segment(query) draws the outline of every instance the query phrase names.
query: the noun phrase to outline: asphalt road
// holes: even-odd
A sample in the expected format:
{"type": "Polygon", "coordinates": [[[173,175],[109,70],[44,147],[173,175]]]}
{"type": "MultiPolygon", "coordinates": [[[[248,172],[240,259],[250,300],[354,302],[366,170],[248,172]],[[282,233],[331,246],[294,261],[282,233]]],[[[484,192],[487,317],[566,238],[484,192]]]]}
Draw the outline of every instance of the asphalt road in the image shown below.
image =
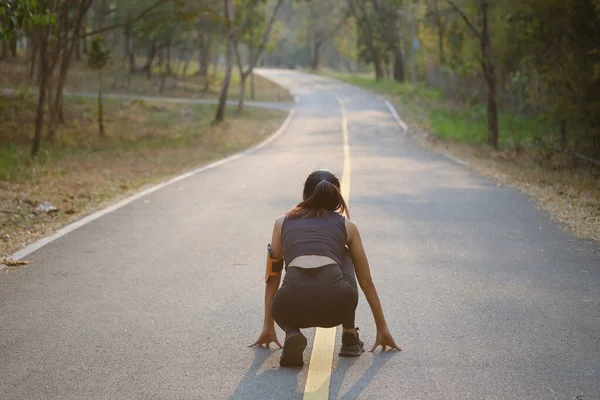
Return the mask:
{"type": "MultiPolygon", "coordinates": [[[[390,328],[404,352],[364,354],[358,359],[333,359],[330,399],[574,399],[600,399],[600,247],[563,232],[524,195],[479,176],[441,156],[419,148],[398,127],[383,102],[367,92],[323,78],[292,71],[262,71],[300,96],[295,116],[282,136],[257,152],[166,187],[102,217],[49,244],[28,257],[34,264],[0,273],[0,399],[300,399],[303,395],[311,348],[307,349],[303,370],[278,368],[279,350],[247,348],[261,330],[265,247],[270,238],[274,219],[300,200],[304,178],[315,168],[328,168],[341,175],[343,162],[340,106],[334,94],[345,101],[352,161],[351,214],[360,229],[390,328]]],[[[356,319],[367,346],[373,343],[375,330],[366,301],[362,295],[356,319]]]]}

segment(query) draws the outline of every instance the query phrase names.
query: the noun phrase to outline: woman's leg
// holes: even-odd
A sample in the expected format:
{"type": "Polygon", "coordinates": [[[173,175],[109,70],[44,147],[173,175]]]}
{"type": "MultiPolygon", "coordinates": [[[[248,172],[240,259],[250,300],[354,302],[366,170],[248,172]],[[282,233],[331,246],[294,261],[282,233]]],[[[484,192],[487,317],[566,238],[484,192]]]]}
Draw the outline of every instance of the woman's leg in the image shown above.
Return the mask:
{"type": "Polygon", "coordinates": [[[346,248],[343,255],[341,268],[344,276],[344,286],[343,294],[341,294],[342,306],[342,325],[345,330],[355,329],[355,314],[358,303],[358,289],[356,279],[355,270],[349,250],[346,248]]]}
{"type": "Polygon", "coordinates": [[[299,303],[301,300],[299,290],[290,286],[282,286],[274,296],[271,308],[273,318],[279,327],[286,333],[288,329],[299,328],[300,326],[299,314],[302,311],[299,303]]]}

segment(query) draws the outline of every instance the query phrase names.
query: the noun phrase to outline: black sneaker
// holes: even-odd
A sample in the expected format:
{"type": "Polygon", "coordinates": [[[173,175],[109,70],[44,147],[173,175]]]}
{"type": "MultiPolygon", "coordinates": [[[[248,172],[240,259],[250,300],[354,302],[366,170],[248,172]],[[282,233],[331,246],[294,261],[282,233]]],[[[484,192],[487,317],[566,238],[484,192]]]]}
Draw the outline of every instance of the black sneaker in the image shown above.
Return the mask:
{"type": "Polygon", "coordinates": [[[357,357],[361,355],[364,351],[364,342],[360,340],[358,333],[358,328],[356,328],[356,334],[348,333],[342,333],[342,345],[338,356],[345,357],[357,357]]]}
{"type": "Polygon", "coordinates": [[[303,356],[303,352],[307,346],[307,339],[299,330],[295,329],[296,330],[291,330],[286,333],[286,337],[280,360],[280,366],[285,367],[301,367],[304,365],[303,356]]]}

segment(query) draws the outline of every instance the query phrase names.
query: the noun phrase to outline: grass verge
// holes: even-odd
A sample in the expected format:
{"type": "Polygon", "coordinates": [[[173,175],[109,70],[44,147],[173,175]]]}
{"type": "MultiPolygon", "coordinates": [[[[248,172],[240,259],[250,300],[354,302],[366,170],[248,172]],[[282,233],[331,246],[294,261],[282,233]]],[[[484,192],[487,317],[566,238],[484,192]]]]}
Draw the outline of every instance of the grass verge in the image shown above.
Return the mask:
{"type": "Polygon", "coordinates": [[[248,109],[238,118],[230,108],[228,120],[220,125],[212,125],[215,106],[132,101],[105,100],[106,138],[100,138],[97,130],[94,99],[66,99],[67,124],[61,126],[54,143],[44,143],[41,154],[33,161],[29,156],[30,137],[33,130],[34,99],[24,96],[6,98],[0,97],[0,120],[4,121],[0,129],[0,259],[67,224],[141,188],[239,151],[263,140],[277,128],[286,116],[286,112],[248,109]],[[47,201],[57,210],[45,213],[39,206],[47,201]]]}
{"type": "Polygon", "coordinates": [[[582,238],[600,241],[600,180],[588,170],[575,166],[569,157],[557,155],[550,157],[536,146],[536,137],[547,137],[548,132],[556,131],[557,127],[543,120],[506,113],[499,114],[501,151],[494,151],[486,146],[487,124],[485,109],[481,106],[468,106],[454,104],[445,100],[440,92],[418,85],[413,89],[410,84],[402,84],[392,81],[375,81],[372,76],[348,74],[324,71],[322,75],[337,79],[383,95],[394,105],[420,144],[430,149],[457,157],[467,162],[474,171],[487,176],[503,184],[512,186],[533,198],[540,209],[546,212],[555,220],[566,224],[570,231],[582,238]]]}

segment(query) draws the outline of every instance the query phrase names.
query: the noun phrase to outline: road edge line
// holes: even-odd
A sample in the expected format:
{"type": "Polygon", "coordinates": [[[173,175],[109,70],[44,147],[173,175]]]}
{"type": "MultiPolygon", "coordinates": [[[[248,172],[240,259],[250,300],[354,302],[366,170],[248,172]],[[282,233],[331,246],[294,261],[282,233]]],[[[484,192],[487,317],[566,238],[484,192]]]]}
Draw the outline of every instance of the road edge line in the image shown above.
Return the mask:
{"type": "MultiPolygon", "coordinates": [[[[7,257],[7,260],[20,260],[56,240],[97,219],[121,208],[141,198],[173,184],[190,177],[218,167],[260,150],[279,137],[288,127],[295,114],[295,110],[291,109],[288,113],[287,117],[277,130],[262,142],[250,148],[204,166],[192,170],[182,174],[137,193],[105,208],[88,215],[59,229],[53,234],[28,245],[22,249],[7,257]]],[[[0,272],[8,267],[0,263],[0,272]]]]}
{"type": "Polygon", "coordinates": [[[399,116],[397,111],[393,105],[386,99],[384,99],[384,101],[390,112],[399,126],[407,133],[408,133],[408,126],[404,122],[399,116]]]}
{"type": "MultiPolygon", "coordinates": [[[[383,99],[390,112],[397,123],[407,134],[408,132],[408,127],[404,121],[400,117],[396,109],[387,99],[383,99]]],[[[459,158],[450,155],[444,152],[438,151],[437,152],[445,157],[451,161],[460,165],[468,168],[469,164],[465,161],[459,158]]]]}

